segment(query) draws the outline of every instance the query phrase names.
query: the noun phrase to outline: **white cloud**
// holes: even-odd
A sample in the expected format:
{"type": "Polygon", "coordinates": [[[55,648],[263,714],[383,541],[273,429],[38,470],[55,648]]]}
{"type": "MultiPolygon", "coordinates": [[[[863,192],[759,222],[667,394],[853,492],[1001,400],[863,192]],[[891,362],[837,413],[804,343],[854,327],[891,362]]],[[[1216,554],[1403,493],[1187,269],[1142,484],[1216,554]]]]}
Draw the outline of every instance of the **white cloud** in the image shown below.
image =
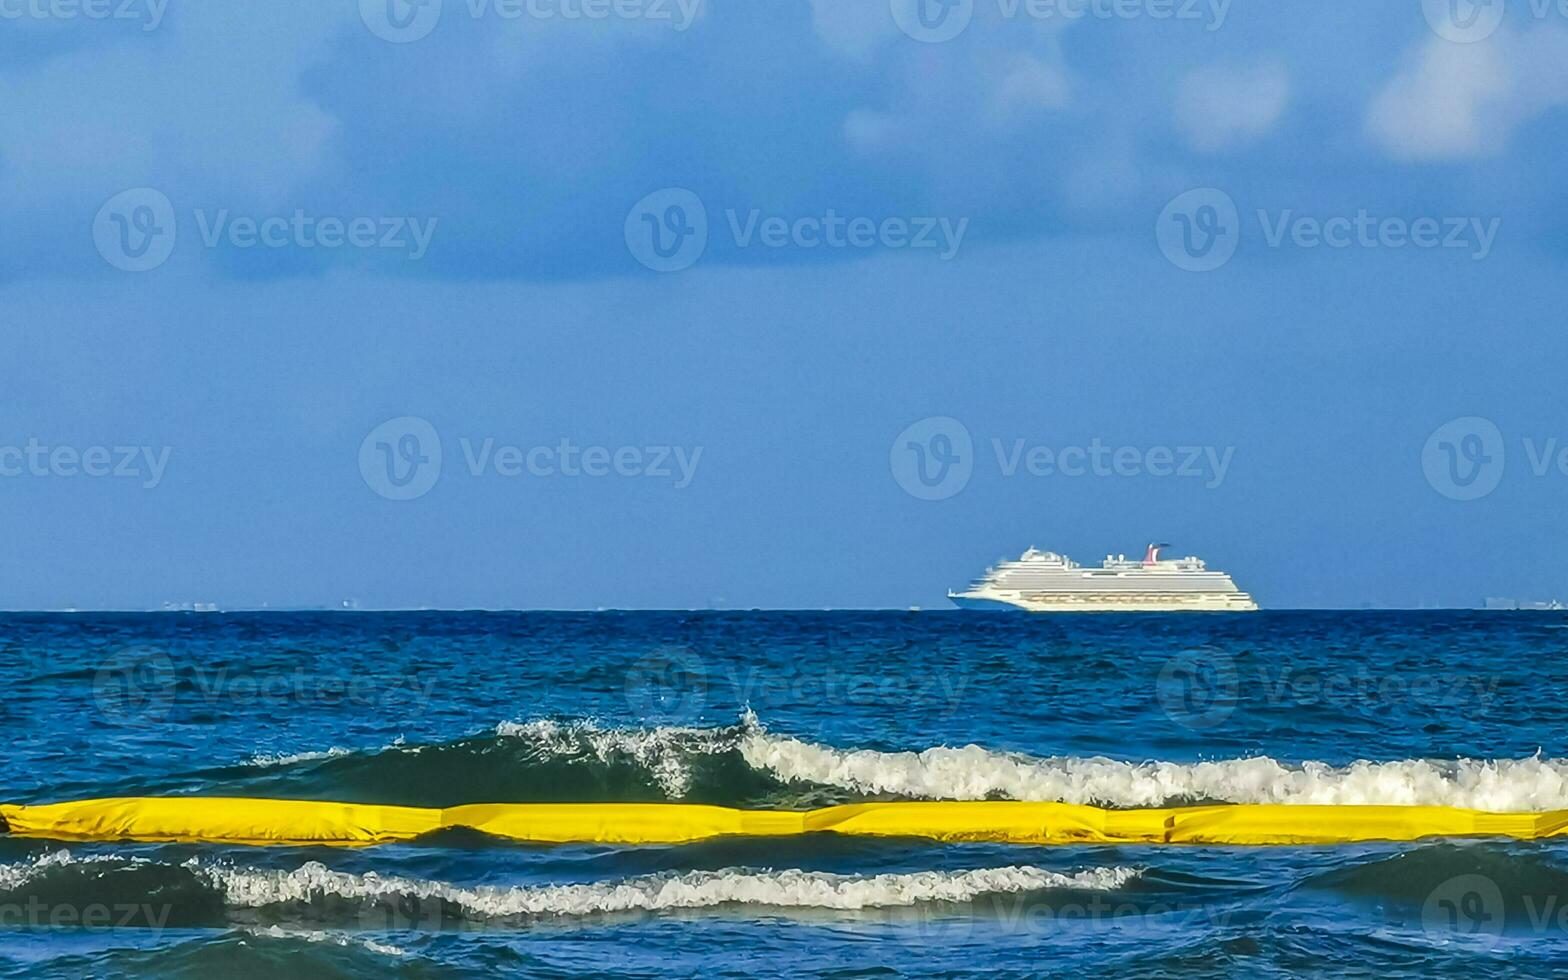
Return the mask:
{"type": "Polygon", "coordinates": [[[1062,109],[1068,104],[1071,88],[1067,75],[1059,64],[1027,53],[1013,52],[1000,57],[989,73],[991,115],[994,120],[1002,121],[1022,112],[1062,109]]]}
{"type": "Polygon", "coordinates": [[[1265,134],[1279,121],[1291,98],[1289,73],[1281,62],[1271,61],[1249,66],[1211,65],[1190,72],[1181,79],[1177,88],[1175,108],[1176,122],[1188,143],[1200,152],[1215,152],[1232,148],[1265,134]]]}
{"type": "Polygon", "coordinates": [[[1372,100],[1366,116],[1365,131],[1369,138],[1393,157],[1410,160],[1438,160],[1495,155],[1504,151],[1515,128],[1547,110],[1568,104],[1568,29],[1543,28],[1525,33],[1500,32],[1487,41],[1473,44],[1454,44],[1435,38],[1427,42],[1372,100]]]}
{"type": "Polygon", "coordinates": [[[811,0],[814,28],[819,38],[830,48],[842,55],[857,59],[866,57],[885,41],[893,37],[896,29],[886,0],[811,0]]]}
{"type": "Polygon", "coordinates": [[[901,48],[885,73],[890,104],[882,108],[862,107],[848,114],[843,128],[849,146],[865,154],[897,149],[938,149],[937,155],[945,157],[954,140],[991,140],[1027,133],[1070,107],[1075,90],[1055,44],[1048,41],[1034,48],[980,43],[960,54],[935,51],[912,42],[901,48]]]}
{"type": "Polygon", "coordinates": [[[323,164],[337,121],[300,92],[300,71],[327,58],[327,39],[349,20],[343,13],[308,4],[287,13],[246,5],[198,4],[172,9],[157,32],[123,34],[110,42],[77,49],[0,72],[0,105],[33,107],[31,111],[0,113],[0,156],[6,160],[8,180],[0,188],[0,205],[103,194],[141,183],[192,186],[260,202],[276,201],[323,164]]]}

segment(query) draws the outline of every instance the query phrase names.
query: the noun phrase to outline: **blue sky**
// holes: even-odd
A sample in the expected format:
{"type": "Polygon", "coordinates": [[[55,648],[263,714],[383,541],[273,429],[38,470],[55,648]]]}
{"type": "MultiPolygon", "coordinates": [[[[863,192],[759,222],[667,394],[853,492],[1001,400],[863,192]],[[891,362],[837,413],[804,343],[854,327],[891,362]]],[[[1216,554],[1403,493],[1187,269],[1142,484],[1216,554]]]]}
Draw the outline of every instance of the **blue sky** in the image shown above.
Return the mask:
{"type": "Polygon", "coordinates": [[[1487,596],[1566,597],[1568,233],[1560,163],[1568,149],[1568,13],[1540,0],[1267,3],[1161,0],[766,0],[283,0],[265,5],[164,0],[3,0],[0,29],[0,319],[8,367],[0,426],[0,512],[12,556],[0,570],[0,607],[141,608],[167,601],[533,608],[943,606],[942,595],[1000,556],[1037,544],[1089,561],[1157,539],[1211,559],[1271,607],[1475,605],[1487,596]]]}

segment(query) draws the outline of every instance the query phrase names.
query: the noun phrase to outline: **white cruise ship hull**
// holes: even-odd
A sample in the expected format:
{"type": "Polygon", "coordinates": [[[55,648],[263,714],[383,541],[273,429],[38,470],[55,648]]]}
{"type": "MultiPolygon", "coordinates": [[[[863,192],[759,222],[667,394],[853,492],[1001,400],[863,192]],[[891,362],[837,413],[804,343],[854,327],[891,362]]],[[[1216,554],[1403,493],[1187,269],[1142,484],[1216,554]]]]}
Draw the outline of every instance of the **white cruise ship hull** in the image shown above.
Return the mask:
{"type": "Polygon", "coordinates": [[[1257,611],[1259,607],[1249,594],[1240,592],[1216,593],[1186,593],[1143,594],[1128,592],[1106,593],[1076,592],[1072,593],[1036,594],[972,591],[949,594],[948,599],[961,609],[982,611],[1069,612],[1103,613],[1112,612],[1242,612],[1257,611]]]}
{"type": "Polygon", "coordinates": [[[1041,612],[1247,612],[1259,609],[1252,596],[1238,589],[1228,573],[1209,569],[1197,556],[1161,560],[1159,554],[1164,545],[1150,544],[1142,561],[1109,555],[1099,568],[1085,568],[1062,554],[1030,548],[1016,561],[1005,560],[992,567],[961,592],[949,592],[948,598],[960,608],[1041,612]]]}

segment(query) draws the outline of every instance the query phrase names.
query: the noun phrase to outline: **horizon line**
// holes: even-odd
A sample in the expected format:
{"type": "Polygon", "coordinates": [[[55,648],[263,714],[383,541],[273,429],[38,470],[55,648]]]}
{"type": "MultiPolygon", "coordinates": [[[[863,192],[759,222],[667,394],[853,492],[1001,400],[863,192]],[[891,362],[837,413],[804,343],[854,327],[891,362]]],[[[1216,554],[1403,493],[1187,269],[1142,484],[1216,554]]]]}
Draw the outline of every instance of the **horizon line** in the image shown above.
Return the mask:
{"type": "MultiPolygon", "coordinates": [[[[658,612],[703,613],[771,612],[798,613],[843,612],[960,613],[979,618],[1010,616],[1066,617],[1188,615],[1203,616],[1203,611],[1056,612],[1000,611],[978,613],[956,607],[911,606],[852,606],[830,607],[777,606],[732,607],[548,607],[430,606],[362,607],[347,608],[330,606],[243,606],[200,609],[182,608],[73,607],[53,608],[0,608],[0,614],[186,614],[192,615],[330,613],[339,614],[428,612],[437,613],[596,613],[658,612]]],[[[1483,605],[1465,606],[1328,606],[1264,607],[1254,612],[1562,612],[1566,610],[1543,608],[1490,608],[1483,605]]]]}

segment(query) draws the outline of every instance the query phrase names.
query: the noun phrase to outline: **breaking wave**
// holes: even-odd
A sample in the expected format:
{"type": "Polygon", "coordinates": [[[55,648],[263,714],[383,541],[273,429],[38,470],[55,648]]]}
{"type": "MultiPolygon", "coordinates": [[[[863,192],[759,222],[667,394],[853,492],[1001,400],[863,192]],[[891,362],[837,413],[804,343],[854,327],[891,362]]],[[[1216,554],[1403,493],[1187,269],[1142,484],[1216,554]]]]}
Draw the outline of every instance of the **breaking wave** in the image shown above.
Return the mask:
{"type": "Polygon", "coordinates": [[[848,912],[912,907],[928,903],[967,903],[986,896],[1052,891],[1115,891],[1142,873],[1130,867],[1097,867],[1068,874],[1030,866],[855,875],[803,870],[755,870],[739,868],[659,874],[613,881],[539,885],[461,885],[409,877],[333,870],[316,861],[288,870],[230,866],[193,858],[177,865],[144,858],[78,857],[61,850],[20,864],[0,866],[0,896],[11,901],[23,894],[44,893],[56,901],[101,901],[109,886],[122,893],[142,888],[166,902],[180,895],[184,907],[173,912],[175,922],[199,922],[221,907],[226,921],[248,920],[268,929],[280,922],[382,928],[446,928],[458,923],[504,923],[616,914],[735,908],[848,912]],[[168,888],[170,877],[180,878],[183,889],[168,888]]]}
{"type": "Polygon", "coordinates": [[[1121,887],[1138,875],[1136,868],[1112,867],[1065,874],[1029,866],[971,870],[849,875],[804,870],[754,871],[739,869],[688,872],[612,882],[527,886],[459,886],[433,881],[333,871],[313,862],[291,871],[209,868],[197,870],[221,889],[231,907],[256,908],[316,902],[322,897],[368,901],[433,900],[459,908],[466,918],[481,920],[718,908],[728,906],[846,911],[911,906],[927,902],[967,902],[984,895],[1059,890],[1109,891],[1121,887]]]}
{"type": "Polygon", "coordinates": [[[1568,761],[1550,759],[1358,762],[1340,768],[1315,761],[1292,765],[1264,757],[1191,763],[1118,761],[1105,758],[1039,758],[987,750],[977,746],[894,753],[840,749],[784,738],[758,736],[745,741],[742,751],[747,763],[784,781],[826,784],[865,793],[918,799],[1055,801],[1116,807],[1140,807],[1199,802],[1312,804],[1440,805],[1482,810],[1523,812],[1568,808],[1568,761]]]}
{"type": "Polygon", "coordinates": [[[869,799],[1054,801],[1122,808],[1205,803],[1434,805],[1516,812],[1568,809],[1568,759],[1362,761],[1339,767],[1319,762],[1289,763],[1264,756],[1199,762],[1123,761],[1100,757],[1041,757],[972,745],[897,752],[833,747],[770,732],[749,712],[733,727],[604,728],[589,720],[504,722],[489,734],[429,746],[396,744],[374,751],[333,750],[254,758],[216,789],[248,795],[276,795],[444,806],[473,802],[571,801],[576,802],[673,800],[740,806],[815,806],[869,799]]]}

